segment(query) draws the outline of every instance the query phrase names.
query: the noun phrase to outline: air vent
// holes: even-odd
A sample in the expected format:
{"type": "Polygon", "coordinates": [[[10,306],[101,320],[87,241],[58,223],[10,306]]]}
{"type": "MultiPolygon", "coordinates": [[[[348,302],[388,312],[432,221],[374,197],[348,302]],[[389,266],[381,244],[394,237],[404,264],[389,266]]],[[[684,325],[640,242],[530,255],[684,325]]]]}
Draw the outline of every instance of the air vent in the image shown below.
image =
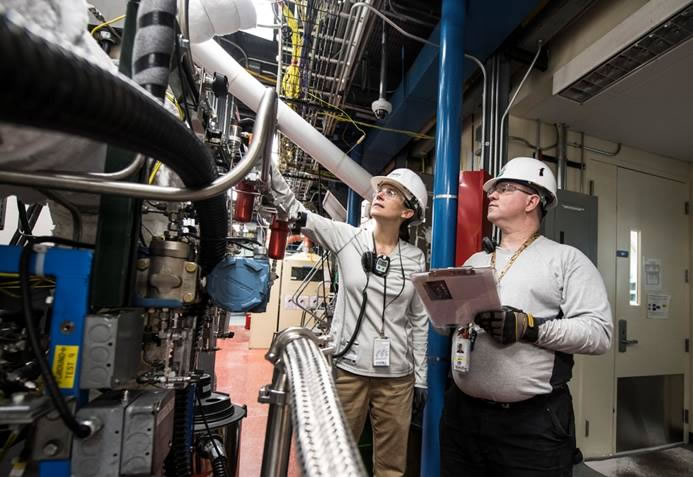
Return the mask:
{"type": "Polygon", "coordinates": [[[692,38],[692,3],[670,16],[630,43],[608,59],[602,62],[561,90],[558,94],[563,97],[578,103],[583,103],[615,84],[622,79],[660,57],[677,46],[692,38]]]}

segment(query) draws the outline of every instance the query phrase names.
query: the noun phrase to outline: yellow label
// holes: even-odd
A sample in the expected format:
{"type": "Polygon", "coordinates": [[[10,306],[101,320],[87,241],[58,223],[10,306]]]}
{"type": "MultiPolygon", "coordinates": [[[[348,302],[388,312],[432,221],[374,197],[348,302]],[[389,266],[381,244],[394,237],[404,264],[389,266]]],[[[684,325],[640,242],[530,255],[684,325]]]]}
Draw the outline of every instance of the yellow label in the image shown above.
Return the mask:
{"type": "Polygon", "coordinates": [[[58,345],[55,349],[52,371],[59,388],[72,388],[74,385],[79,350],[79,346],[71,345],[67,346],[63,345],[58,345]]]}

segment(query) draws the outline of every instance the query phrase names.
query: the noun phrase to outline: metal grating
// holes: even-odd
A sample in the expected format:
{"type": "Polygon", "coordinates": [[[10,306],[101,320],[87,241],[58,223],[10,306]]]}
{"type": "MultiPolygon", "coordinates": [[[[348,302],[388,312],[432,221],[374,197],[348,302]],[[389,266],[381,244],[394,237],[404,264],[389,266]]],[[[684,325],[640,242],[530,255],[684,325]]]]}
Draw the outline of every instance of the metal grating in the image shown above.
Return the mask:
{"type": "Polygon", "coordinates": [[[560,96],[582,104],[637,70],[660,57],[677,46],[692,38],[692,4],[675,14],[644,35],[627,47],[582,77],[560,92],[560,96]]]}
{"type": "MultiPolygon", "coordinates": [[[[276,22],[282,25],[278,46],[278,69],[277,88],[280,98],[320,132],[329,138],[334,133],[336,122],[332,115],[339,115],[344,105],[345,92],[349,90],[355,69],[347,62],[351,44],[356,48],[356,56],[352,63],[357,64],[365,41],[373,27],[375,15],[356,9],[350,23],[349,18],[351,3],[332,0],[298,0],[294,2],[277,2],[273,4],[276,22]]],[[[279,152],[281,167],[298,199],[305,202],[313,199],[319,165],[285,136],[280,133],[279,152]]],[[[380,0],[368,2],[376,7],[380,0]]],[[[329,179],[333,179],[328,173],[322,172],[329,179]]]]}

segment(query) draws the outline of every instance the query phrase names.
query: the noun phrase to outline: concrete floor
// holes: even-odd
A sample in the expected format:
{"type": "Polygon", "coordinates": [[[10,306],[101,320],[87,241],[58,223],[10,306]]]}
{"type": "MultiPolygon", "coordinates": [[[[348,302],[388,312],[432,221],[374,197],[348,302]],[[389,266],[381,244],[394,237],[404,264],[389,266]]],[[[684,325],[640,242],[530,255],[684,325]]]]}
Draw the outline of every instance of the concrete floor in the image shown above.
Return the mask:
{"type": "MultiPolygon", "coordinates": [[[[218,341],[219,351],[216,356],[216,367],[217,389],[222,392],[229,393],[233,404],[247,404],[247,417],[243,420],[240,447],[239,476],[259,476],[260,474],[268,410],[268,405],[258,403],[258,392],[260,387],[271,382],[272,374],[272,365],[264,359],[266,350],[249,350],[248,346],[249,336],[249,331],[239,326],[232,326],[231,329],[235,334],[234,338],[218,341]]],[[[300,476],[300,472],[298,467],[294,450],[291,451],[288,476],[300,476]]]]}

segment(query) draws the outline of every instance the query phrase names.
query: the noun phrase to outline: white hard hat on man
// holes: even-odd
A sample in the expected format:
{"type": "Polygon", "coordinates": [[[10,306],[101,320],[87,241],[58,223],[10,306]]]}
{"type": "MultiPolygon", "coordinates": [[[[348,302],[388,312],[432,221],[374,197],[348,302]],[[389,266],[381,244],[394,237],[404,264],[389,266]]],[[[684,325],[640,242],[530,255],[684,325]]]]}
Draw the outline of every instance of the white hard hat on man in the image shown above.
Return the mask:
{"type": "Polygon", "coordinates": [[[398,168],[389,173],[387,176],[375,176],[371,178],[371,185],[373,190],[377,191],[380,185],[386,183],[394,186],[403,193],[408,201],[413,201],[417,204],[416,216],[410,225],[416,225],[424,223],[428,198],[427,190],[424,183],[417,173],[407,168],[398,168]]]}
{"type": "Polygon", "coordinates": [[[525,185],[535,190],[539,194],[542,199],[543,209],[546,211],[557,205],[557,188],[555,176],[549,167],[544,163],[534,158],[526,157],[517,157],[505,164],[497,176],[487,181],[483,186],[483,190],[488,194],[498,182],[505,181],[514,182],[525,185]]]}

